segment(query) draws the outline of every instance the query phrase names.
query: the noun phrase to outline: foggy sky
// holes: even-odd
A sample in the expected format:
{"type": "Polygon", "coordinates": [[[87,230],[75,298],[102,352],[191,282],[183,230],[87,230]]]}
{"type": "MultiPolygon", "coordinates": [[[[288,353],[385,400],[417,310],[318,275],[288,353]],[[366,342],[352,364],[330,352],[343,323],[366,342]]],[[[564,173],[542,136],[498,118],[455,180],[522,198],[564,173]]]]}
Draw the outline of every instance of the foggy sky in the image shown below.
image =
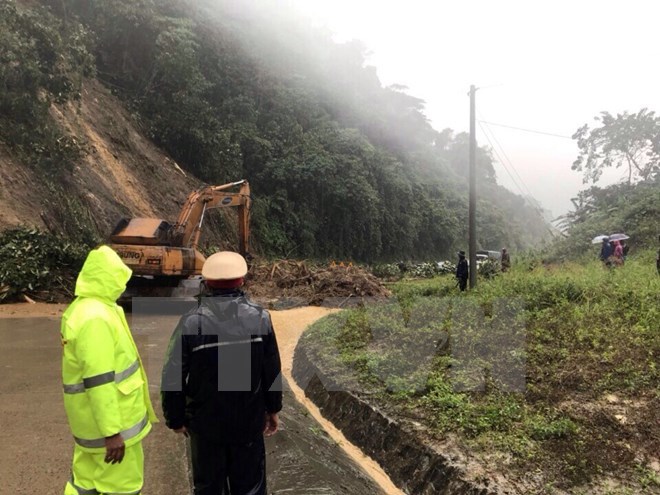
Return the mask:
{"type": "MultiPolygon", "coordinates": [[[[652,0],[623,2],[582,0],[577,1],[441,0],[287,0],[298,10],[318,25],[330,28],[339,42],[356,38],[364,41],[372,53],[368,63],[377,67],[383,85],[398,83],[409,87],[409,93],[426,101],[426,114],[437,131],[449,127],[458,132],[469,130],[469,100],[467,93],[471,84],[484,88],[477,92],[477,118],[491,122],[568,136],[601,112],[636,112],[644,107],[660,111],[660,45],[657,41],[657,24],[660,17],[660,3],[652,0]]],[[[494,146],[501,156],[495,155],[498,181],[516,193],[524,194],[528,191],[556,216],[571,208],[570,199],[583,187],[581,174],[571,171],[571,164],[577,156],[577,146],[573,140],[489,126],[491,142],[477,125],[478,145],[494,146]],[[510,162],[522,179],[516,187],[500,163],[500,159],[510,167],[510,162]]],[[[614,182],[626,175],[621,168],[605,175],[603,182],[614,182]]]]}

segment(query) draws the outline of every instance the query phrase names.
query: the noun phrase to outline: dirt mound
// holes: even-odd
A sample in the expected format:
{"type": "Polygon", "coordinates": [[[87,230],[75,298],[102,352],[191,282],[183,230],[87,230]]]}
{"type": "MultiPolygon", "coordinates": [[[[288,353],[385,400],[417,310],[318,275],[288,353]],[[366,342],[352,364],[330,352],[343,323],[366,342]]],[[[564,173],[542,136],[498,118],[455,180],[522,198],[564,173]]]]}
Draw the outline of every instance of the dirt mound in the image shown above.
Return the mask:
{"type": "Polygon", "coordinates": [[[274,262],[256,261],[251,265],[247,288],[251,296],[261,299],[298,299],[302,303],[308,305],[322,305],[332,301],[336,303],[338,299],[348,300],[353,298],[378,297],[386,298],[391,295],[389,290],[381,284],[380,280],[362,267],[351,264],[316,265],[306,261],[284,260],[279,260],[274,262]]]}
{"type": "Polygon", "coordinates": [[[80,101],[52,105],[49,111],[65,135],[81,144],[82,159],[52,177],[44,179],[43,172],[21,161],[17,155],[0,143],[0,229],[25,224],[60,233],[73,234],[66,229],[69,224],[86,222],[97,231],[101,238],[105,238],[122,217],[149,216],[174,220],[188,193],[199,186],[199,181],[182,171],[175,162],[149,141],[131,115],[111,92],[98,81],[92,79],[85,81],[80,101]]]}

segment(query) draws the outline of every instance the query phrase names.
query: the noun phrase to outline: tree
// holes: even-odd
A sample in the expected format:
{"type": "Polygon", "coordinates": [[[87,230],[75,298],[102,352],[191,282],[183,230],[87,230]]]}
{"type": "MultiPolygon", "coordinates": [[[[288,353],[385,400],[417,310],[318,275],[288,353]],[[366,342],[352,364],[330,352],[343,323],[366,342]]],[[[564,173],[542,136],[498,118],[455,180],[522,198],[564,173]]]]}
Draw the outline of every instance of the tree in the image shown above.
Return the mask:
{"type": "MultiPolygon", "coordinates": [[[[434,130],[424,113],[424,102],[399,85],[383,87],[374,67],[369,67],[366,48],[361,42],[335,43],[330,32],[307,29],[281,9],[264,9],[260,0],[115,0],[107,3],[84,0],[38,0],[49,5],[61,20],[46,25],[77,27],[90,36],[100,79],[125,101],[147,134],[183,167],[208,183],[221,183],[241,177],[249,178],[254,196],[252,219],[254,239],[260,253],[270,255],[368,260],[415,258],[439,259],[463,247],[466,236],[468,134],[434,130]]],[[[480,242],[485,246],[523,246],[536,241],[535,230],[544,227],[523,199],[497,186],[491,151],[478,147],[477,163],[485,225],[480,242]]],[[[31,57],[32,44],[23,42],[23,52],[16,54],[0,51],[0,62],[6,58],[10,63],[0,66],[0,91],[7,72],[20,72],[13,79],[33,81],[21,61],[31,57]]],[[[33,87],[24,101],[39,102],[40,86],[33,87]]],[[[11,41],[0,28],[0,39],[11,41]]],[[[37,64],[30,68],[39,77],[37,64]]],[[[0,0],[1,6],[16,0],[0,0]]],[[[8,97],[0,92],[0,104],[8,97]]],[[[0,14],[0,27],[7,22],[0,14]]]]}
{"type": "Polygon", "coordinates": [[[656,117],[654,112],[645,108],[636,113],[631,114],[625,112],[614,117],[608,112],[603,112],[595,120],[602,123],[600,127],[590,129],[587,123],[579,128],[572,137],[577,140],[580,153],[571,168],[584,173],[583,183],[597,183],[605,168],[626,166],[628,170],[628,184],[632,184],[634,179],[648,180],[660,172],[660,117],[656,117]]]}
{"type": "Polygon", "coordinates": [[[81,149],[77,141],[65,132],[50,111],[51,104],[78,100],[81,95],[83,80],[94,74],[93,58],[88,49],[91,38],[86,30],[77,23],[64,23],[43,7],[27,8],[9,0],[0,0],[0,96],[0,141],[19,153],[26,162],[40,167],[43,172],[57,174],[76,161],[80,156],[81,149]]]}
{"type": "MultiPolygon", "coordinates": [[[[442,133],[438,133],[434,142],[436,153],[446,161],[451,169],[460,177],[467,178],[469,170],[469,149],[470,137],[468,133],[462,132],[454,135],[452,129],[444,129],[442,133]]],[[[490,149],[479,146],[476,149],[476,166],[477,180],[481,183],[487,182],[492,183],[496,183],[496,174],[493,163],[493,158],[490,149]]]]}

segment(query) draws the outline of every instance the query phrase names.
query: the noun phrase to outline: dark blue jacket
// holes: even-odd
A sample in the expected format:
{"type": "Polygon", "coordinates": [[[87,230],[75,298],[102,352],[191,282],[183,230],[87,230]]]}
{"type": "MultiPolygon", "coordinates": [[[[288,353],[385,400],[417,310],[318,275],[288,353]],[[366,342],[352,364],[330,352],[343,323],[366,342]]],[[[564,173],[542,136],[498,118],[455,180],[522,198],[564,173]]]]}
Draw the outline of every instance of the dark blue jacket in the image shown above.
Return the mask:
{"type": "Polygon", "coordinates": [[[614,250],[614,248],[610,242],[603,243],[603,244],[601,248],[600,257],[601,260],[605,261],[613,254],[614,250]]]}
{"type": "Polygon", "coordinates": [[[279,412],[282,407],[281,365],[278,348],[269,313],[246,298],[243,292],[236,290],[215,291],[212,296],[203,298],[199,306],[181,318],[171,339],[162,376],[161,393],[163,411],[168,428],[177,429],[184,425],[193,432],[222,443],[244,443],[262,435],[265,424],[265,413],[279,412]]]}
{"type": "Polygon", "coordinates": [[[465,258],[461,258],[458,263],[456,271],[456,278],[461,279],[467,279],[469,276],[469,272],[468,263],[466,259],[465,258]]]}

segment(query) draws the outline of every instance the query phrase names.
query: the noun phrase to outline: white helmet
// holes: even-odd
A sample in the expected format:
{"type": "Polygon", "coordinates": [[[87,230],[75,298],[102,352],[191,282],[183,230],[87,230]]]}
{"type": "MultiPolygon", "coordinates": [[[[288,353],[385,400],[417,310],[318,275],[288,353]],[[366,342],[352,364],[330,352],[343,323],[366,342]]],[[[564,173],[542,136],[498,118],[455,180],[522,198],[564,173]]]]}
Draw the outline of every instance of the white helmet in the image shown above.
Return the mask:
{"type": "Polygon", "coordinates": [[[223,251],[214,254],[207,258],[202,269],[202,277],[207,280],[231,280],[243,278],[247,273],[248,269],[246,259],[237,252],[223,251]]]}

